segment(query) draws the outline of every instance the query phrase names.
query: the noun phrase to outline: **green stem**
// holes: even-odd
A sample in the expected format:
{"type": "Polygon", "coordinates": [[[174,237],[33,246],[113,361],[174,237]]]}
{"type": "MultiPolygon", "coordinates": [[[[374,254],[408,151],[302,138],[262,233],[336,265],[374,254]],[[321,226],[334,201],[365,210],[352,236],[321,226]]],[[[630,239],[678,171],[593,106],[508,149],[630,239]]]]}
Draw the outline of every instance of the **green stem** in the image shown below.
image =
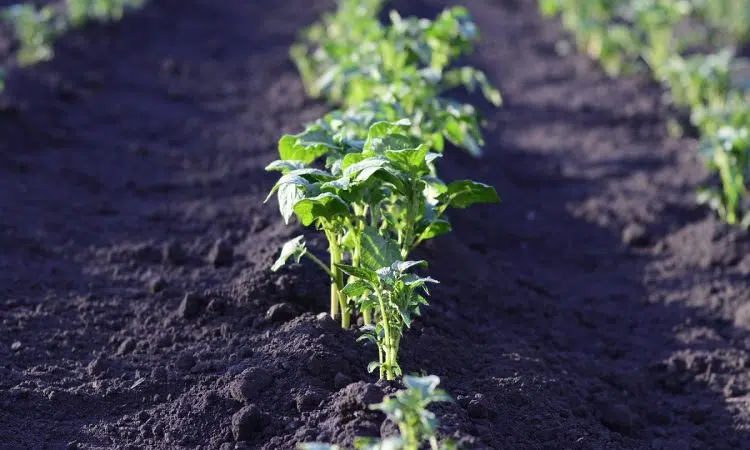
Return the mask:
{"type": "Polygon", "coordinates": [[[390,326],[389,324],[388,317],[382,291],[377,293],[377,294],[381,311],[381,319],[383,323],[384,335],[384,346],[385,360],[381,366],[384,367],[386,378],[388,380],[393,380],[394,376],[392,362],[391,347],[392,343],[390,326]]]}
{"type": "Polygon", "coordinates": [[[718,153],[715,158],[715,162],[718,167],[723,186],[724,195],[726,204],[726,220],[728,224],[733,225],[737,222],[737,215],[738,193],[736,190],[736,186],[732,175],[732,169],[729,160],[725,152],[721,151],[721,153],[718,153]]]}
{"type": "Polygon", "coordinates": [[[415,188],[409,193],[406,215],[406,220],[403,239],[401,247],[401,255],[402,259],[406,259],[414,244],[414,231],[416,216],[417,202],[415,188]]]}
{"type": "Polygon", "coordinates": [[[318,258],[312,254],[308,252],[307,252],[303,255],[309,258],[309,259],[319,266],[333,279],[334,277],[329,267],[318,258]]]}
{"type": "Polygon", "coordinates": [[[382,344],[378,345],[378,349],[379,363],[380,363],[379,368],[379,373],[380,379],[384,379],[384,357],[383,353],[382,344]]]}
{"type": "Polygon", "coordinates": [[[350,324],[350,312],[347,307],[346,297],[341,290],[344,286],[343,279],[343,272],[336,266],[342,262],[342,254],[338,239],[335,233],[328,230],[324,230],[329,242],[330,264],[330,274],[332,278],[331,291],[331,317],[335,319],[340,313],[341,317],[341,324],[342,328],[349,328],[350,324]]]}

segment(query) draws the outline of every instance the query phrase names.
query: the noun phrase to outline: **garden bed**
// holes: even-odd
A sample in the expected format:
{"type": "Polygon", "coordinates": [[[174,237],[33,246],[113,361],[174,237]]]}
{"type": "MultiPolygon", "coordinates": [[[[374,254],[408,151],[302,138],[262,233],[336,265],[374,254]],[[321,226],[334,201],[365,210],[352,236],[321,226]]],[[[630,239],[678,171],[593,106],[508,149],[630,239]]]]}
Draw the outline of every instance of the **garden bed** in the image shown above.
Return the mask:
{"type": "MultiPolygon", "coordinates": [[[[308,100],[287,52],[297,31],[334,6],[331,2],[288,1],[272,2],[154,0],[118,23],[89,27],[60,39],[52,61],[10,74],[0,108],[0,428],[4,448],[236,448],[269,449],[292,449],[298,442],[318,440],[349,444],[356,435],[379,435],[384,417],[364,407],[399,387],[365,371],[374,350],[356,342],[356,330],[343,330],[326,316],[329,286],[319,272],[308,264],[271,273],[280,244],[302,231],[284,224],[275,207],[262,202],[276,178],[262,169],[276,157],[276,140],[325,112],[327,106],[308,100]],[[246,416],[240,427],[236,414],[248,404],[246,416]]],[[[694,203],[694,192],[707,176],[692,139],[669,139],[660,89],[645,78],[610,79],[584,56],[558,56],[554,44],[565,36],[558,23],[540,18],[534,1],[465,1],[482,32],[482,43],[470,61],[500,87],[506,104],[500,109],[482,108],[487,121],[485,157],[477,160],[460,151],[447,151],[440,170],[446,180],[472,178],[495,186],[504,203],[451,213],[456,232],[427,243],[416,255],[431,260],[430,274],[441,281],[421,318],[403,338],[401,357],[405,372],[436,374],[457,403],[435,407],[444,432],[477,449],[566,448],[743,448],[750,440],[750,239],[694,203]]],[[[448,2],[398,0],[386,5],[408,15],[435,16],[448,2]]],[[[310,234],[314,249],[326,245],[310,234]]]]}

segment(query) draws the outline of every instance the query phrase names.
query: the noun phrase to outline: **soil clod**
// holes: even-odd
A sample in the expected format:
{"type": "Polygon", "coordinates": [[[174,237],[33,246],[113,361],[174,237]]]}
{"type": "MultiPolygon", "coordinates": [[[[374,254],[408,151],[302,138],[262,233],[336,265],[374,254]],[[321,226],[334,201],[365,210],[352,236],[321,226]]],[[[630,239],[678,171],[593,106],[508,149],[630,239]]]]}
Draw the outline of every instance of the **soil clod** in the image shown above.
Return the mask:
{"type": "Polygon", "coordinates": [[[234,251],[232,246],[231,246],[222,239],[216,241],[210,250],[207,256],[207,261],[215,267],[219,267],[228,266],[232,264],[234,256],[234,251]]]}
{"type": "Polygon", "coordinates": [[[291,319],[297,316],[298,314],[297,308],[293,305],[289,303],[280,303],[271,306],[267,311],[266,316],[266,320],[273,322],[283,322],[291,319]]]}
{"type": "Polygon", "coordinates": [[[193,319],[199,316],[203,308],[205,301],[204,297],[196,293],[190,292],[185,295],[178,308],[178,312],[179,316],[185,319],[193,319]]]}
{"type": "Polygon", "coordinates": [[[263,368],[249,368],[245,370],[234,380],[230,384],[229,390],[232,397],[239,401],[248,403],[257,400],[256,396],[268,388],[273,382],[273,376],[263,368]]]}
{"type": "Polygon", "coordinates": [[[236,441],[249,441],[253,439],[257,433],[261,431],[267,426],[268,418],[256,405],[251,404],[243,407],[232,416],[231,425],[232,433],[236,441]]]}

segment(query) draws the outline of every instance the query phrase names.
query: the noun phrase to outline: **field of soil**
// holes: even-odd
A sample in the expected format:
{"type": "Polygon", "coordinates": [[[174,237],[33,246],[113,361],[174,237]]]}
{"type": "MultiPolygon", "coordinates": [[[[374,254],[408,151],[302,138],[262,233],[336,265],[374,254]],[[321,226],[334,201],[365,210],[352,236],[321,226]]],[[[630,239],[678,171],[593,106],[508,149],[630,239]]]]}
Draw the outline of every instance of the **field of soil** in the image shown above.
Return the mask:
{"type": "MultiPolygon", "coordinates": [[[[301,232],[300,226],[285,226],[274,203],[261,204],[276,177],[262,169],[276,157],[276,140],[326,111],[327,106],[307,99],[287,52],[296,32],[334,6],[332,1],[155,0],[117,24],[92,26],[61,39],[53,61],[11,73],[0,107],[0,449],[293,449],[297,442],[321,440],[350,445],[354,437],[393,431],[380,414],[365,409],[399,385],[379,382],[364,369],[377,353],[326,317],[327,279],[316,267],[304,263],[273,274],[269,269],[283,241],[301,232]]],[[[487,154],[481,161],[449,148],[440,170],[446,179],[472,178],[494,185],[504,202],[453,213],[454,233],[427,244],[417,255],[431,261],[430,274],[443,283],[432,292],[430,307],[404,338],[401,358],[405,371],[436,374],[457,402],[436,407],[444,433],[476,449],[750,449],[750,237],[726,226],[694,202],[694,189],[708,177],[692,139],[669,139],[660,89],[644,78],[610,79],[584,56],[558,56],[554,45],[565,36],[557,22],[540,19],[532,0],[465,0],[484,37],[471,62],[485,71],[504,93],[505,107],[495,110],[477,99],[487,119],[487,154]]],[[[452,1],[400,0],[388,3],[405,15],[432,16],[452,1]]],[[[12,46],[6,29],[0,36],[0,54],[7,65],[12,46]]]]}

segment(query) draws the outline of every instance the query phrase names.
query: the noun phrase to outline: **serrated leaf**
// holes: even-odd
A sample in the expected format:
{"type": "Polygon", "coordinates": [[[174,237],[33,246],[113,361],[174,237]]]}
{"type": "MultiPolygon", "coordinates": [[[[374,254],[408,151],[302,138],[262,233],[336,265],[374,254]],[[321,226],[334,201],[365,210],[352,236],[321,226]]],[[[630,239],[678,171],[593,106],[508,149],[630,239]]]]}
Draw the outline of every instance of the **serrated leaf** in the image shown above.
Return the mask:
{"type": "Polygon", "coordinates": [[[360,262],[361,266],[374,271],[380,268],[389,266],[395,261],[400,260],[400,252],[398,244],[381,236],[375,228],[368,226],[363,231],[360,236],[361,252],[360,262]]]}
{"type": "Polygon", "coordinates": [[[450,183],[447,187],[446,192],[442,195],[444,203],[449,203],[451,207],[460,208],[465,208],[477,203],[498,203],[500,200],[496,193],[495,188],[486,184],[467,180],[461,180],[450,183]]]}
{"type": "Polygon", "coordinates": [[[349,206],[338,196],[329,192],[325,192],[313,197],[303,198],[294,204],[293,209],[302,224],[307,226],[313,223],[316,219],[321,218],[330,219],[339,216],[345,215],[349,213],[349,206]]]}
{"type": "Polygon", "coordinates": [[[307,251],[306,244],[304,241],[304,236],[300,235],[286,242],[282,247],[280,255],[270,269],[275,272],[283,266],[284,266],[289,258],[294,258],[295,262],[299,262],[301,258],[307,251]]]}

